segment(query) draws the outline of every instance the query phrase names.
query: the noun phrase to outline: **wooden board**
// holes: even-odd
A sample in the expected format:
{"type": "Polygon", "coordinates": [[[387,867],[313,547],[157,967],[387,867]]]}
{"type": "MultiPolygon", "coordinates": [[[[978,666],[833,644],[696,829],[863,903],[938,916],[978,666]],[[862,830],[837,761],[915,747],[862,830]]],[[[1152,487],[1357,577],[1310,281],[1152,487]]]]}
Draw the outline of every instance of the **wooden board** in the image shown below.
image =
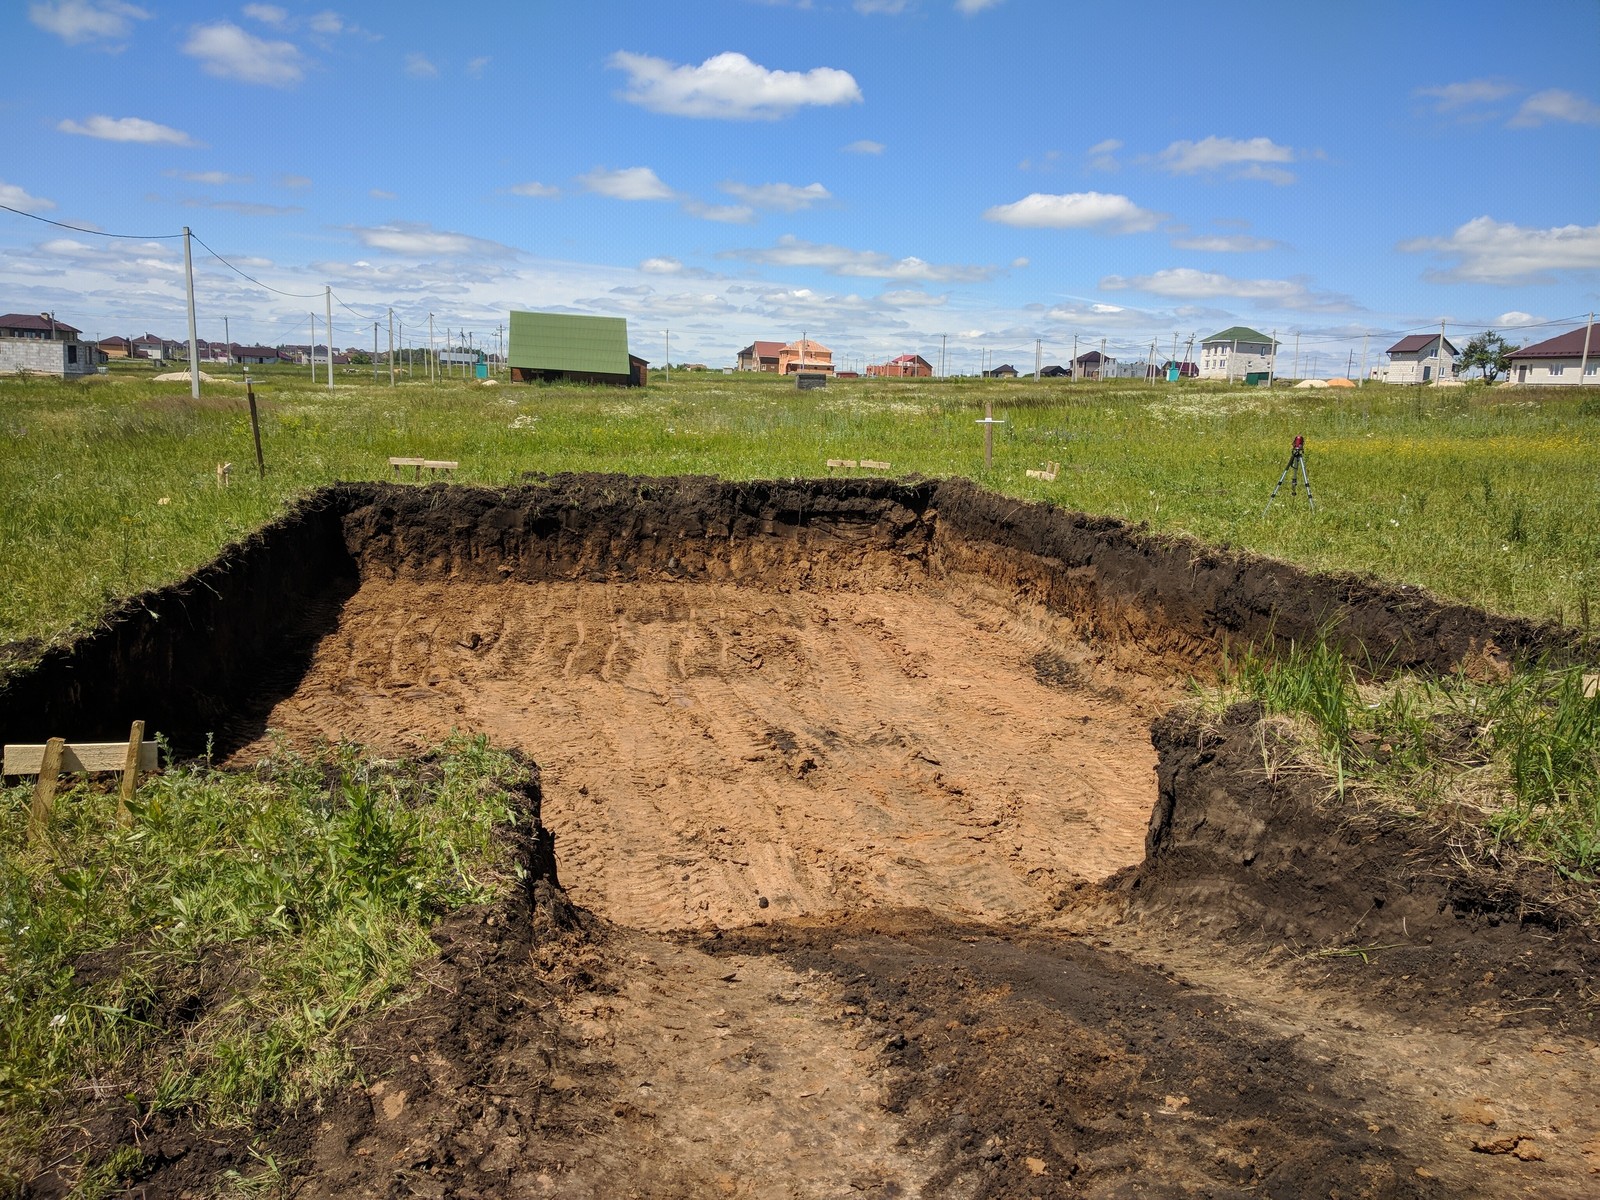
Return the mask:
{"type": "Polygon", "coordinates": [[[826,464],[830,469],[839,468],[855,468],[858,461],[849,459],[828,459],[826,464]]]}
{"type": "Polygon", "coordinates": [[[437,460],[422,460],[420,465],[431,470],[446,470],[453,471],[459,466],[459,461],[437,460]]]}
{"type": "MultiPolygon", "coordinates": [[[[59,770],[63,772],[124,771],[129,757],[129,744],[125,742],[87,744],[68,744],[64,747],[59,770]]],[[[4,748],[3,773],[7,775],[37,775],[44,761],[46,744],[7,744],[4,748]]],[[[154,771],[158,765],[157,742],[141,741],[137,770],[154,771]]]]}
{"type": "Polygon", "coordinates": [[[891,469],[892,464],[884,461],[865,459],[861,459],[859,463],[860,467],[865,469],[886,470],[891,469]]]}

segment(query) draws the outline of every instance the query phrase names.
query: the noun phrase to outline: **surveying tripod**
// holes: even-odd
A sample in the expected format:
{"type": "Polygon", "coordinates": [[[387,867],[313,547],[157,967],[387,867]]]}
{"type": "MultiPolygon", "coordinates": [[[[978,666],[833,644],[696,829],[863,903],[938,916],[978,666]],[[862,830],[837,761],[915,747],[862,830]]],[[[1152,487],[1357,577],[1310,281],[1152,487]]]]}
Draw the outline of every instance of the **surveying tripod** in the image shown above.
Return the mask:
{"type": "Polygon", "coordinates": [[[1298,483],[1304,482],[1308,504],[1311,511],[1315,512],[1315,504],[1304,458],[1304,437],[1297,435],[1294,439],[1290,457],[1263,510],[1263,519],[1286,479],[1291,482],[1291,496],[1296,495],[1298,483]],[[1299,469],[1298,478],[1294,474],[1297,464],[1299,469]]]}

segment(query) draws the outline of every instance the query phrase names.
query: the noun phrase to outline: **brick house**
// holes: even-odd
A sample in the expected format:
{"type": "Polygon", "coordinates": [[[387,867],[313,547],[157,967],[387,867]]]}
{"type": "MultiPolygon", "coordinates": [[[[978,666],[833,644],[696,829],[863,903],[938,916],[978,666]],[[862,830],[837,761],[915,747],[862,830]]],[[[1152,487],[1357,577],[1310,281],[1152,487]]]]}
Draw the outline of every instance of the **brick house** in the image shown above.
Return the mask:
{"type": "Polygon", "coordinates": [[[0,314],[0,374],[15,374],[25,372],[73,377],[96,373],[101,357],[96,346],[79,341],[80,330],[55,319],[52,314],[0,314]]]}
{"type": "Polygon", "coordinates": [[[740,371],[753,371],[775,373],[779,372],[779,356],[784,344],[774,341],[757,341],[738,352],[736,359],[736,369],[740,371]]]}
{"type": "Polygon", "coordinates": [[[866,376],[871,377],[910,377],[923,378],[932,377],[933,370],[930,364],[918,354],[903,354],[886,363],[869,365],[866,369],[866,376]]]}

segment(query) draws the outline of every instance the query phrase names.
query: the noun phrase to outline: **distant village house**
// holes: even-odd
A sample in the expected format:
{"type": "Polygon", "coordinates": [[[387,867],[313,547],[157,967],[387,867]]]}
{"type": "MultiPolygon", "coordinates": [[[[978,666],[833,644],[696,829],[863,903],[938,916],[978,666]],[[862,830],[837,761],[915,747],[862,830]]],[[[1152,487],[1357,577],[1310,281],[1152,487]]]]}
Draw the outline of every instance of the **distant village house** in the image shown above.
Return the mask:
{"type": "Polygon", "coordinates": [[[1379,376],[1386,382],[1397,384],[1416,384],[1454,378],[1458,371],[1459,352],[1448,339],[1435,335],[1414,335],[1403,338],[1387,351],[1390,361],[1387,367],[1382,369],[1379,376]],[[1439,349],[1442,340],[1444,355],[1441,363],[1439,349]]]}
{"type": "Polygon", "coordinates": [[[779,356],[784,344],[776,341],[756,341],[738,352],[736,359],[736,370],[777,373],[779,369],[779,356]]]}
{"type": "Polygon", "coordinates": [[[36,373],[69,377],[95,374],[102,359],[97,346],[79,341],[80,330],[56,319],[52,314],[0,314],[0,374],[36,373]]]}
{"type": "Polygon", "coordinates": [[[814,373],[830,376],[834,374],[832,351],[812,339],[802,339],[781,347],[778,356],[778,373],[782,375],[796,374],[801,372],[814,373]]]}
{"type": "Polygon", "coordinates": [[[925,378],[933,376],[932,366],[918,354],[903,354],[885,363],[868,365],[866,372],[867,377],[904,377],[925,378]]]}
{"type": "Polygon", "coordinates": [[[1522,348],[1508,354],[1509,370],[1508,381],[1515,385],[1563,386],[1600,384],[1600,345],[1593,333],[1593,326],[1586,326],[1522,348]]]}

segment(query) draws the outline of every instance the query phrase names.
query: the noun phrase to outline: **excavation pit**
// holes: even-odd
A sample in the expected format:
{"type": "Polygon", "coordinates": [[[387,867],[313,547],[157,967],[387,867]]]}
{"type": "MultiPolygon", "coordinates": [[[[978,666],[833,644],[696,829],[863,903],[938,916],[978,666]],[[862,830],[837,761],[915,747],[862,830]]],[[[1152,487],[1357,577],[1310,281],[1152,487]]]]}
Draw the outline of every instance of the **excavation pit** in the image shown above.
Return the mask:
{"type": "MultiPolygon", "coordinates": [[[[1200,723],[1170,712],[1188,678],[1211,675],[1227,647],[1329,631],[1364,662],[1436,670],[1550,650],[1552,631],[1351,577],[1325,576],[950,482],[769,482],[558,476],[507,490],[345,484],[320,492],[183,584],[133,601],[91,637],[51,655],[0,690],[0,723],[10,740],[117,736],[136,715],[190,753],[207,746],[244,767],[272,740],[360,742],[379,755],[418,750],[459,728],[520,749],[541,765],[542,823],[582,930],[545,945],[523,897],[446,921],[423,995],[362,1028],[359,1065],[370,1086],[282,1118],[275,1148],[303,1198],[399,1188],[419,1194],[745,1196],[1086,1194],[1587,1195],[1586,1140],[1600,1135],[1590,1048],[1564,1022],[1591,1021],[1596,951],[1588,933],[1538,918],[1510,889],[1490,890],[1423,827],[1379,814],[1329,814],[1315,779],[1263,772],[1261,733],[1251,713],[1200,723]],[[1475,1152],[1484,1094],[1533,1160],[1475,1152]],[[1305,965],[1318,947],[1355,945],[1355,953],[1305,965]]],[[[195,1156],[178,1153],[146,1180],[155,1192],[199,1181],[195,1156]]]]}

